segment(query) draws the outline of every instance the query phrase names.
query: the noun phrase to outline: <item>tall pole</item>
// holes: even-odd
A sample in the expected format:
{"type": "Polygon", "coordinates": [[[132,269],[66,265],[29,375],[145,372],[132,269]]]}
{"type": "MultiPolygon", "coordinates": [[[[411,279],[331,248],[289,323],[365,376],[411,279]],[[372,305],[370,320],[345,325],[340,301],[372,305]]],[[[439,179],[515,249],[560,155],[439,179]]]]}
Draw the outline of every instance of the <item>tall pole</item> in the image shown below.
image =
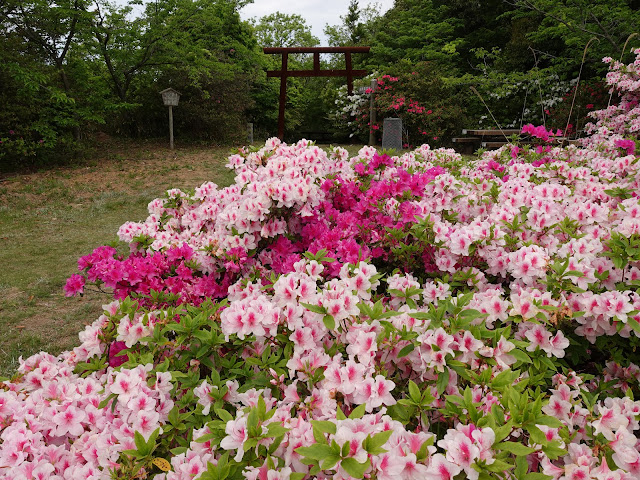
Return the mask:
{"type": "Polygon", "coordinates": [[[375,139],[375,132],[373,128],[376,121],[375,103],[374,98],[375,94],[375,90],[377,87],[377,79],[372,79],[371,81],[370,106],[369,140],[368,144],[371,146],[376,144],[375,139]]]}
{"type": "Polygon", "coordinates": [[[173,122],[172,107],[170,104],[169,109],[169,120],[170,140],[170,149],[174,150],[174,143],[173,126],[173,122]]]}
{"type": "Polygon", "coordinates": [[[353,77],[352,60],[350,52],[345,52],[345,63],[347,74],[347,90],[349,96],[353,95],[353,77]]]}
{"type": "Polygon", "coordinates": [[[286,96],[287,83],[288,61],[288,55],[286,52],[282,54],[281,81],[280,87],[279,106],[278,131],[278,136],[280,140],[284,140],[285,122],[286,96]]]}

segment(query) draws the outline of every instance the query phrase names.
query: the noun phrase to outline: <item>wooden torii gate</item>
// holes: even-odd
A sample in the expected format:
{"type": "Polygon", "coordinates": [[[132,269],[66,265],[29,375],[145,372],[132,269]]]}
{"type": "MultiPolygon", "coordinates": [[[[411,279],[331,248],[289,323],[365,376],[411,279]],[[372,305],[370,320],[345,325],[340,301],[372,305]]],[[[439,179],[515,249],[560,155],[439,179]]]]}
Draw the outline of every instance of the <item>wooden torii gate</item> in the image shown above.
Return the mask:
{"type": "Polygon", "coordinates": [[[366,46],[354,47],[268,47],[262,48],[265,54],[282,54],[282,64],[280,70],[267,71],[267,77],[280,77],[279,117],[278,122],[278,137],[282,140],[284,136],[286,95],[287,77],[347,77],[348,95],[353,94],[353,78],[366,76],[367,70],[354,70],[352,67],[352,53],[369,53],[370,47],[366,46]],[[313,70],[288,70],[288,54],[313,53],[313,70]],[[344,53],[345,57],[345,70],[336,69],[320,70],[320,53],[344,53]]]}

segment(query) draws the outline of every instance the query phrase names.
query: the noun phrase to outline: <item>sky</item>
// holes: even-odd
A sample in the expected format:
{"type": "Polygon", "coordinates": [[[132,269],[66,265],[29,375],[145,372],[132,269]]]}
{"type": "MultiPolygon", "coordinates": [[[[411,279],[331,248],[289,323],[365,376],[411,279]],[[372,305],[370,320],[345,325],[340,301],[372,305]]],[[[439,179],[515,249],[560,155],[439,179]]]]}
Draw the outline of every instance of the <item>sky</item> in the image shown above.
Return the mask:
{"type": "MultiPolygon", "coordinates": [[[[337,25],[342,23],[340,17],[347,14],[349,0],[255,0],[240,10],[241,18],[247,20],[254,17],[258,18],[277,11],[288,14],[297,14],[303,17],[311,28],[312,34],[321,40],[321,45],[328,45],[323,32],[325,25],[337,25]]],[[[378,4],[380,13],[384,13],[393,6],[394,0],[376,0],[372,1],[360,0],[360,9],[370,4],[378,4]]]]}
{"type": "MultiPolygon", "coordinates": [[[[303,17],[311,28],[312,34],[321,40],[321,45],[328,45],[323,32],[325,25],[337,25],[342,23],[340,17],[346,15],[348,8],[349,0],[253,0],[253,2],[240,10],[241,19],[247,20],[264,16],[277,11],[287,14],[297,14],[303,17]]],[[[370,4],[376,4],[381,15],[393,6],[394,0],[360,0],[360,9],[370,4]]],[[[117,5],[126,5],[128,0],[114,0],[117,5]]]]}

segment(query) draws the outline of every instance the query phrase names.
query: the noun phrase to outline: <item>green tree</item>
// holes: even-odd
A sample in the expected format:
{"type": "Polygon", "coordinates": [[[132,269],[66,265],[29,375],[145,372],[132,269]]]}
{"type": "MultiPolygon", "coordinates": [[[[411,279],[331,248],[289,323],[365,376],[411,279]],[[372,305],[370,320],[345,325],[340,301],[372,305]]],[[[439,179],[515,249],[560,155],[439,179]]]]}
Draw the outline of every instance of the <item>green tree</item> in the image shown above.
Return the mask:
{"type": "Polygon", "coordinates": [[[0,10],[0,21],[4,27],[4,35],[10,34],[21,39],[29,45],[23,46],[47,64],[55,66],[66,93],[71,90],[70,81],[65,70],[65,66],[68,54],[75,43],[82,24],[87,18],[86,8],[90,0],[61,0],[54,3],[44,0],[8,0],[0,10]]]}
{"type": "Polygon", "coordinates": [[[0,83],[3,109],[0,113],[0,162],[4,168],[34,165],[73,151],[88,124],[102,122],[104,117],[94,100],[97,95],[91,77],[79,82],[76,73],[87,59],[83,57],[81,39],[88,26],[87,0],[63,0],[53,3],[42,0],[9,0],[0,5],[0,83]]]}
{"type": "Polygon", "coordinates": [[[180,91],[183,95],[176,117],[176,127],[178,134],[182,130],[192,137],[229,141],[240,136],[245,130],[246,113],[251,106],[251,89],[261,69],[261,60],[255,38],[248,23],[239,20],[238,3],[222,0],[160,0],[147,6],[144,14],[132,20],[128,16],[131,7],[117,7],[104,0],[96,0],[91,45],[93,54],[100,57],[104,63],[100,68],[109,79],[112,90],[121,103],[122,116],[117,120],[119,132],[137,136],[162,135],[166,128],[165,111],[160,102],[159,91],[170,86],[180,91]]]}
{"type": "Polygon", "coordinates": [[[514,13],[514,18],[531,18],[539,25],[527,35],[528,40],[540,45],[540,54],[547,58],[556,70],[569,75],[576,76],[580,68],[585,47],[590,40],[594,40],[587,51],[585,76],[601,76],[607,68],[600,60],[606,56],[619,58],[628,37],[635,33],[640,33],[640,0],[614,0],[563,0],[559,1],[543,0],[514,0],[513,5],[518,8],[514,13]]]}
{"type": "Polygon", "coordinates": [[[338,25],[326,25],[324,31],[325,35],[327,36],[329,45],[334,46],[363,45],[367,45],[376,32],[376,23],[380,17],[379,11],[376,5],[368,5],[364,8],[360,8],[358,0],[351,0],[348,9],[347,14],[341,17],[342,23],[338,25]]]}
{"type": "Polygon", "coordinates": [[[321,43],[318,38],[311,34],[311,30],[302,16],[295,14],[287,14],[280,12],[274,12],[274,13],[261,17],[258,22],[254,22],[254,31],[259,44],[263,47],[288,47],[317,46],[321,43]]]}

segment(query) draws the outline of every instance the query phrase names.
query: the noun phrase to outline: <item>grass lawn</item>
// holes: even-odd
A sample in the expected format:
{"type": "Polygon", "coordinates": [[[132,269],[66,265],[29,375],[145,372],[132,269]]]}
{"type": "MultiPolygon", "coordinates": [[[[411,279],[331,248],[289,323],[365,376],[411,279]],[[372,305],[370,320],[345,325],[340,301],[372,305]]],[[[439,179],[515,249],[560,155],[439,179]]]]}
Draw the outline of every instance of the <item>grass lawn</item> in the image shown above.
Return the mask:
{"type": "Polygon", "coordinates": [[[111,300],[109,296],[95,292],[80,298],[65,298],[62,289],[67,277],[76,272],[78,257],[90,253],[95,247],[114,241],[119,226],[128,220],[140,221],[146,218],[148,203],[169,188],[192,188],[210,180],[224,187],[233,181],[233,173],[224,167],[230,148],[193,148],[171,151],[164,147],[152,146],[121,147],[106,147],[100,157],[74,168],[61,168],[25,175],[17,175],[0,180],[0,355],[0,377],[15,372],[19,356],[27,357],[42,350],[55,354],[78,344],[77,333],[101,313],[101,305],[111,300]]]}
{"type": "MultiPolygon", "coordinates": [[[[147,204],[170,188],[190,189],[210,180],[224,187],[233,182],[233,173],[224,166],[231,149],[227,147],[211,148],[187,148],[171,151],[163,146],[152,145],[112,147],[106,144],[100,156],[78,167],[54,169],[31,174],[0,178],[0,332],[0,377],[12,374],[18,366],[18,359],[42,351],[57,354],[78,344],[78,332],[101,315],[103,305],[113,300],[109,295],[88,291],[84,297],[64,298],[63,287],[67,278],[77,271],[77,259],[99,246],[116,240],[118,227],[127,221],[142,221],[147,217],[147,204]]],[[[354,155],[360,147],[350,146],[349,152],[354,155]]]]}

